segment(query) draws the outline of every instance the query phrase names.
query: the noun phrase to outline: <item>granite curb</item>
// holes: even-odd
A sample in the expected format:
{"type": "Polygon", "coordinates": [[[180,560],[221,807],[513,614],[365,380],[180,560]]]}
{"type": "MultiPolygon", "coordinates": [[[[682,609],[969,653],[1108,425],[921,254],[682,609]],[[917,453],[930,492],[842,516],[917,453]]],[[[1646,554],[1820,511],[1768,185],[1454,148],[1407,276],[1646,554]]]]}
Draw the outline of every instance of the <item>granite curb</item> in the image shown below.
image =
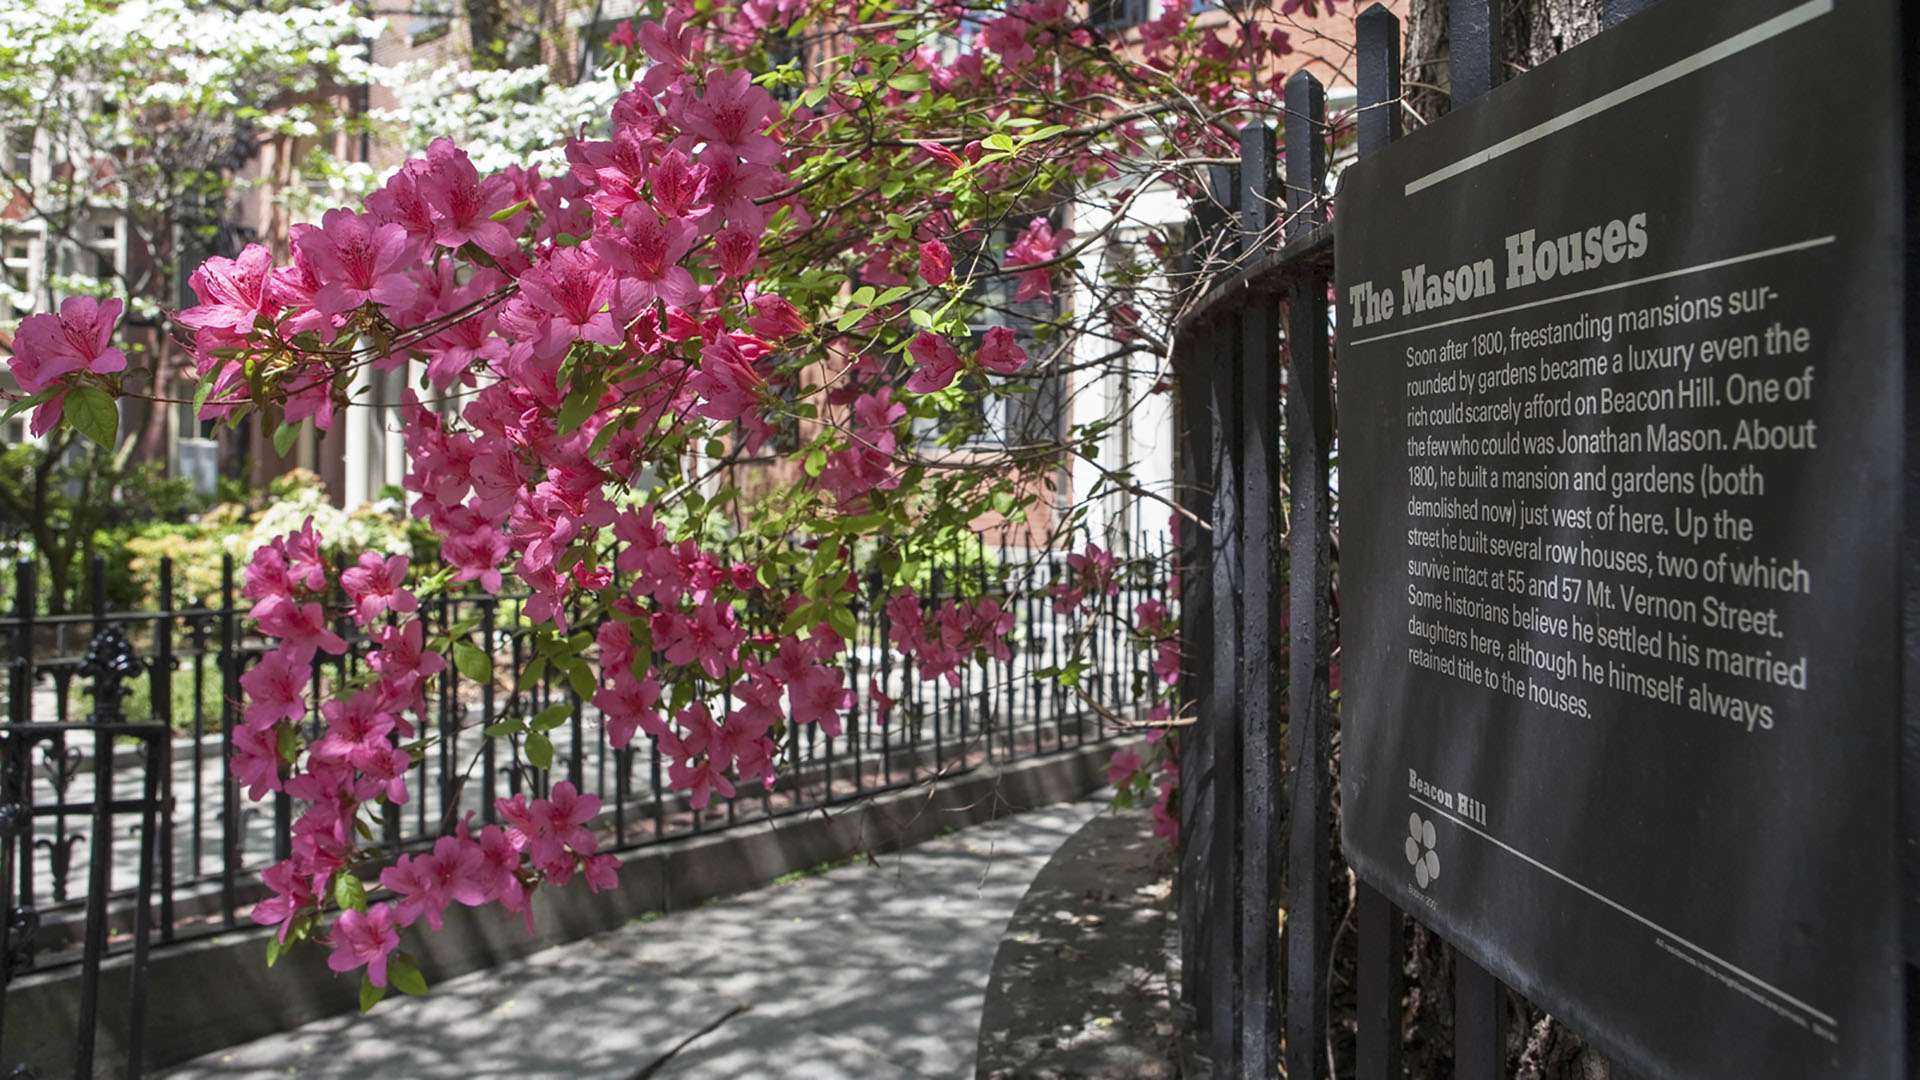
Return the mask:
{"type": "Polygon", "coordinates": [[[1171,918],[1172,851],[1152,833],[1152,816],[1142,809],[1103,812],[1078,830],[1046,863],[1012,915],[994,960],[983,1011],[976,1063],[976,1080],[1160,1080],[1178,1075],[1165,952],[1171,918]]]}

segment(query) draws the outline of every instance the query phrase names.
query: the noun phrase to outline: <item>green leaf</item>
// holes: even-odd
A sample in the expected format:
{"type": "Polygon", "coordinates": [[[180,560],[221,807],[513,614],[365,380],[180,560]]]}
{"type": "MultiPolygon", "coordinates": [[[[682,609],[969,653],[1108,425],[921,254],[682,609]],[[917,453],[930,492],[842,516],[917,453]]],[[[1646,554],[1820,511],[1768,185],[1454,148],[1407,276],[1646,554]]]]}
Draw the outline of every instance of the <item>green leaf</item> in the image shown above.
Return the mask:
{"type": "Polygon", "coordinates": [[[363,973],[359,997],[360,1012],[364,1014],[369,1011],[385,997],[387,989],[374,986],[368,976],[363,973]]]}
{"type": "Polygon", "coordinates": [[[575,694],[584,700],[590,698],[598,686],[589,666],[583,661],[575,661],[568,671],[569,683],[575,694]]]}
{"type": "Polygon", "coordinates": [[[828,607],[826,613],[828,625],[842,637],[850,641],[856,640],[858,633],[857,623],[851,611],[845,605],[833,604],[828,607]]]}
{"type": "Polygon", "coordinates": [[[0,417],[0,421],[10,420],[25,411],[36,407],[54,397],[59,391],[59,387],[53,387],[17,401],[12,404],[0,417]]]}
{"type": "Polygon", "coordinates": [[[113,449],[117,441],[118,413],[112,398],[104,391],[94,386],[78,386],[68,391],[63,406],[63,420],[93,442],[107,449],[113,449]]]}
{"type": "Polygon", "coordinates": [[[518,680],[517,690],[525,690],[538,684],[545,673],[549,662],[547,657],[543,655],[534,658],[529,664],[518,680]]]}
{"type": "Polygon", "coordinates": [[[287,455],[299,436],[302,425],[288,425],[284,423],[276,428],[273,437],[273,444],[277,454],[283,456],[287,455]]]}
{"type": "Polygon", "coordinates": [[[921,92],[930,88],[930,79],[926,72],[913,71],[915,72],[903,72],[892,76],[887,79],[887,85],[892,88],[904,92],[921,92]]]}
{"type": "Polygon", "coordinates": [[[388,963],[388,978],[393,988],[412,996],[424,996],[428,994],[428,986],[412,955],[402,952],[397,952],[390,957],[388,963]]]}
{"type": "Polygon", "coordinates": [[[286,949],[281,943],[277,935],[269,938],[267,954],[267,964],[269,968],[273,967],[286,949]]]}
{"type": "Polygon", "coordinates": [[[460,674],[473,681],[485,683],[492,680],[492,659],[481,649],[465,640],[455,642],[453,646],[453,654],[455,665],[460,674]]]}
{"type": "Polygon", "coordinates": [[[572,705],[563,703],[551,706],[543,710],[535,716],[529,725],[534,732],[546,732],[563,724],[571,717],[572,705]]]}
{"type": "Polygon", "coordinates": [[[556,419],[556,429],[559,434],[566,434],[578,429],[580,425],[593,415],[599,405],[600,393],[597,383],[590,383],[584,390],[570,393],[562,405],[556,419]]]}
{"type": "Polygon", "coordinates": [[[522,200],[493,214],[491,219],[496,222],[504,222],[518,213],[531,208],[532,200],[522,200]]]}
{"type": "Polygon", "coordinates": [[[341,909],[364,912],[367,906],[365,886],[358,877],[346,871],[341,871],[335,877],[333,890],[335,902],[341,909]]]}
{"type": "Polygon", "coordinates": [[[515,717],[489,725],[483,729],[483,734],[488,737],[496,738],[525,732],[525,723],[521,718],[515,717]]]}
{"type": "Polygon", "coordinates": [[[908,311],[909,320],[915,325],[925,329],[931,329],[934,323],[932,315],[923,309],[915,308],[908,311]]]}
{"type": "Polygon", "coordinates": [[[804,470],[808,476],[816,478],[820,476],[824,470],[828,458],[823,449],[815,448],[806,457],[804,463],[804,470]]]}
{"type": "Polygon", "coordinates": [[[528,736],[525,746],[526,756],[530,764],[539,769],[550,769],[553,763],[554,749],[548,736],[543,733],[535,733],[528,736]]]}
{"type": "Polygon", "coordinates": [[[1015,148],[1012,138],[1006,132],[995,132],[984,139],[983,144],[986,148],[1003,152],[1011,153],[1015,148]]]}

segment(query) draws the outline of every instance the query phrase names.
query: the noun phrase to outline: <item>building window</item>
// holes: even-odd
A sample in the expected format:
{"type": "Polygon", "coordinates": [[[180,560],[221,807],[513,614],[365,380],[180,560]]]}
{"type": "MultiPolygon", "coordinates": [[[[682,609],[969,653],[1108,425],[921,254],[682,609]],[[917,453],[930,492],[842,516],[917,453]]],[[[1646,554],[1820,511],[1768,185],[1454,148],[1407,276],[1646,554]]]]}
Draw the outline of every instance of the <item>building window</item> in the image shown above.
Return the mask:
{"type": "Polygon", "coordinates": [[[11,173],[25,177],[31,173],[32,153],[34,137],[31,130],[17,129],[9,133],[6,141],[11,173]]]}
{"type": "Polygon", "coordinates": [[[1148,0],[1089,0],[1089,22],[1096,31],[1111,33],[1124,30],[1146,21],[1148,17],[1148,0]]]}
{"type": "MultiPolygon", "coordinates": [[[[976,348],[988,329],[1000,326],[1011,327],[1030,360],[1026,369],[1012,376],[975,375],[971,390],[992,389],[996,391],[975,398],[968,412],[950,416],[946,423],[916,422],[915,431],[922,443],[995,448],[1058,442],[1062,428],[1062,380],[1044,361],[1060,345],[1057,337],[1041,337],[1041,327],[1059,318],[1064,289],[1057,289],[1053,303],[1039,298],[1016,302],[1018,283],[1011,274],[987,272],[975,277],[968,298],[980,307],[969,320],[972,342],[955,348],[976,348]]],[[[991,269],[998,266],[1032,214],[1012,214],[1009,221],[993,233],[987,251],[955,251],[955,274],[963,274],[977,266],[991,269]]]]}
{"type": "Polygon", "coordinates": [[[112,221],[97,223],[95,229],[95,239],[99,241],[105,241],[109,242],[117,240],[117,224],[112,221]]]}
{"type": "Polygon", "coordinates": [[[409,46],[416,47],[438,39],[446,35],[451,27],[452,5],[450,0],[414,0],[411,11],[403,26],[409,46]]]}

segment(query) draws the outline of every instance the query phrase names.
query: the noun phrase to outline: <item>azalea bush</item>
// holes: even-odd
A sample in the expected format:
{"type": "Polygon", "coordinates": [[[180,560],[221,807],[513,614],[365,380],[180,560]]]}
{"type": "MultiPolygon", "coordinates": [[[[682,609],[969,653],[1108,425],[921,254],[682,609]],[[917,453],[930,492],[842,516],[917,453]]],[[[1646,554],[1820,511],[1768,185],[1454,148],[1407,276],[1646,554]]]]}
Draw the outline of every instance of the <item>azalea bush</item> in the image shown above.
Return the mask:
{"type": "MultiPolygon", "coordinates": [[[[1115,415],[982,443],[994,411],[1049,378],[1071,395],[1116,374],[1166,384],[1164,330],[1182,284],[1170,265],[1108,257],[1121,242],[1172,258],[1175,238],[1144,226],[1128,209],[1152,192],[1196,193],[1195,170],[1234,153],[1240,123],[1274,116],[1289,40],[1282,13],[1242,11],[1203,31],[1178,7],[1142,27],[1135,45],[1104,38],[1066,0],[1028,0],[1000,10],[950,4],[671,0],[652,19],[613,36],[619,93],[596,136],[556,131],[547,157],[485,168],[454,139],[437,139],[364,198],[293,229],[283,258],[257,244],[192,273],[193,407],[203,419],[329,430],[339,421],[361,368],[408,370],[403,429],[410,510],[438,539],[437,570],[399,552],[367,551],[337,573],[320,516],[261,540],[246,564],[244,596],[273,649],[240,680],[248,698],[232,765],[253,800],[283,791],[299,808],[289,858],[270,869],[255,920],[277,926],[276,948],[307,937],[326,942],[335,971],[364,971],[365,1002],[423,982],[397,944],[404,926],[438,927],[450,905],[494,905],[529,919],[538,887],[615,885],[618,859],[599,850],[597,795],[537,779],[554,754],[539,717],[493,716],[478,721],[537,782],[496,807],[501,824],[455,823],[431,850],[397,856],[373,843],[382,806],[409,801],[408,770],[429,747],[428,690],[450,670],[509,686],[559,676],[592,703],[614,748],[649,735],[693,808],[774,778],[784,743],[811,728],[834,738],[855,698],[843,662],[861,593],[853,552],[877,548],[895,649],[919,659],[922,678],[956,680],[962,666],[1006,656],[1015,618],[991,589],[924,604],[914,585],[957,535],[987,515],[1017,522],[1054,490],[1069,459],[1095,462],[1102,480],[1054,518],[1060,544],[1096,525],[1087,508],[1113,488],[1134,489],[1126,463],[1099,460],[1115,415]],[[500,670],[466,625],[431,630],[419,615],[429,597],[524,592],[522,670],[500,670]],[[316,658],[343,654],[342,616],[372,641],[363,676],[315,683],[316,658]],[[740,469],[748,461],[790,479],[745,495],[740,469]]],[[[127,361],[111,344],[118,305],[79,298],[24,323],[12,365],[37,432],[63,425],[111,442],[113,397],[129,392],[127,361]]],[[[1128,561],[1081,542],[1048,595],[1061,619],[1107,619],[1128,561]]],[[[1130,617],[1138,645],[1156,653],[1155,720],[1170,724],[1163,693],[1180,666],[1172,619],[1158,604],[1130,617]]],[[[1155,783],[1165,818],[1174,776],[1169,756],[1155,783]]]]}

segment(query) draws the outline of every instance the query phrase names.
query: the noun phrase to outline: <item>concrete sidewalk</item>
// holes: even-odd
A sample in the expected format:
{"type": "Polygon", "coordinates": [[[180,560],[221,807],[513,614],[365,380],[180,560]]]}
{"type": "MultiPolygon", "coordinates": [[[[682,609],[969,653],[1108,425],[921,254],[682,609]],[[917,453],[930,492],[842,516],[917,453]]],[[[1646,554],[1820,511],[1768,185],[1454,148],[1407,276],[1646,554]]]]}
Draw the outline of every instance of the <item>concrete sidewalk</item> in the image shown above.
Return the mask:
{"type": "Polygon", "coordinates": [[[543,1077],[641,1078],[698,1077],[878,1080],[972,1076],[985,987],[1008,918],[1051,853],[1107,803],[1099,796],[969,828],[904,851],[606,933],[438,985],[427,999],[389,999],[365,1017],[336,1017],[198,1059],[163,1075],[178,1078],[381,1076],[394,1078],[543,1077]]]}

